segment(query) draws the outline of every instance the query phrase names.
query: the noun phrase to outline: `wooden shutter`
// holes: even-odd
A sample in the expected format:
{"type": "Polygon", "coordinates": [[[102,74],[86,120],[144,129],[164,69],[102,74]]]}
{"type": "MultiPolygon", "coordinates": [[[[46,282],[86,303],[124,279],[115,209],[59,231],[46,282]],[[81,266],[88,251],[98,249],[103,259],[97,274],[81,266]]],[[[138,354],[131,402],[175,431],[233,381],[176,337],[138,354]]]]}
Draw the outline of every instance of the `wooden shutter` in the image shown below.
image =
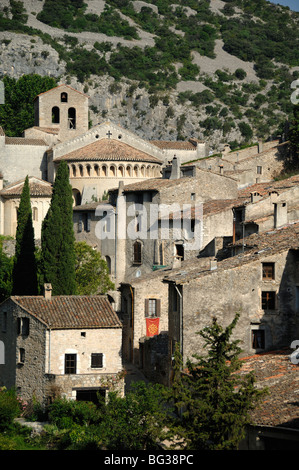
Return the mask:
{"type": "Polygon", "coordinates": [[[162,300],[158,299],[156,301],[156,316],[159,317],[160,317],[161,313],[161,301],[162,300]]]}
{"type": "Polygon", "coordinates": [[[148,317],[149,313],[149,299],[145,299],[145,317],[148,317]]]}

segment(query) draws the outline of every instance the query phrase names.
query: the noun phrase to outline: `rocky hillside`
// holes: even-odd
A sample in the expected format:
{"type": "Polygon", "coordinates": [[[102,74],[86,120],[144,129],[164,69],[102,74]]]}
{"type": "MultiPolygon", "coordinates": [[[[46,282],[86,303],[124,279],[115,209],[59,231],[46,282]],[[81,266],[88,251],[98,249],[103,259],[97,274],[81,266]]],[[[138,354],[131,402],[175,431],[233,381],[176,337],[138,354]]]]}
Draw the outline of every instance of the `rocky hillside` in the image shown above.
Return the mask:
{"type": "Polygon", "coordinates": [[[224,143],[230,142],[232,147],[261,139],[265,140],[283,133],[286,119],[292,110],[291,95],[291,83],[299,77],[299,14],[265,0],[178,0],[174,3],[169,0],[136,1],[123,0],[29,0],[24,1],[0,0],[0,74],[18,78],[23,74],[35,73],[54,77],[90,95],[90,118],[92,125],[109,119],[135,132],[144,138],[179,140],[191,136],[208,141],[212,151],[218,151],[224,143]]]}

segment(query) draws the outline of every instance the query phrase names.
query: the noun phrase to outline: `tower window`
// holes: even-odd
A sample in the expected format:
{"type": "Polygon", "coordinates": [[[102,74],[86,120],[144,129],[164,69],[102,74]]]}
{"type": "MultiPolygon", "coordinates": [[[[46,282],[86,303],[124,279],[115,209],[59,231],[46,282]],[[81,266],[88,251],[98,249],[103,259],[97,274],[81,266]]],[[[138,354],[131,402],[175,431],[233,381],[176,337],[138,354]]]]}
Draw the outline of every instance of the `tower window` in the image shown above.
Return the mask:
{"type": "Polygon", "coordinates": [[[60,121],[60,111],[59,107],[56,106],[52,108],[52,123],[54,123],[58,124],[60,121]]]}
{"type": "Polygon", "coordinates": [[[73,108],[69,108],[68,113],[68,125],[69,129],[76,129],[76,109],[72,107],[73,108]]]}
{"type": "Polygon", "coordinates": [[[68,94],[66,92],[62,92],[61,95],[61,102],[68,102],[68,94]]]}

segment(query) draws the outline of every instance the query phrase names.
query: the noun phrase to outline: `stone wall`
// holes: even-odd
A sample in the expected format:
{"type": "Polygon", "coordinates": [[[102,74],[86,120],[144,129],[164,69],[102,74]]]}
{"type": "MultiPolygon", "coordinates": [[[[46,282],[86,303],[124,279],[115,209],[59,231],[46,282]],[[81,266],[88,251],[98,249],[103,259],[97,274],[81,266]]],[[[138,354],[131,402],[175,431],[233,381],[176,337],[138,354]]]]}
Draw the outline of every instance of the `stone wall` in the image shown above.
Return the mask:
{"type": "Polygon", "coordinates": [[[5,332],[1,326],[0,335],[0,341],[3,341],[5,346],[5,364],[0,366],[0,384],[9,388],[15,388],[18,393],[23,399],[28,400],[34,396],[38,401],[43,401],[44,395],[48,380],[45,375],[46,358],[45,339],[45,327],[41,322],[26,312],[11,301],[9,300],[1,304],[0,309],[1,324],[3,322],[5,313],[7,314],[7,327],[5,332]],[[29,319],[29,335],[25,334],[17,334],[18,328],[18,319],[25,319],[29,319]],[[22,358],[21,350],[25,350],[22,358]]]}
{"type": "Polygon", "coordinates": [[[241,340],[241,346],[244,355],[253,354],[266,350],[289,346],[292,340],[298,338],[299,328],[296,313],[298,298],[298,283],[299,279],[297,274],[298,260],[298,253],[285,251],[279,254],[261,258],[253,262],[242,264],[237,267],[228,269],[216,269],[206,274],[190,280],[182,286],[183,298],[183,313],[180,318],[180,311],[173,309],[172,299],[174,292],[171,284],[169,292],[169,335],[176,341],[180,340],[179,326],[181,317],[183,323],[183,349],[184,361],[195,353],[202,353],[203,341],[197,333],[212,322],[212,318],[216,317],[220,324],[224,327],[231,323],[236,313],[240,312],[241,316],[235,329],[233,337],[241,340]],[[275,291],[275,310],[263,310],[261,303],[262,291],[275,291]],[[265,335],[265,348],[261,350],[252,347],[251,336],[254,329],[263,330],[265,335]],[[275,262],[275,280],[266,280],[262,279],[262,262],[275,262]]]}

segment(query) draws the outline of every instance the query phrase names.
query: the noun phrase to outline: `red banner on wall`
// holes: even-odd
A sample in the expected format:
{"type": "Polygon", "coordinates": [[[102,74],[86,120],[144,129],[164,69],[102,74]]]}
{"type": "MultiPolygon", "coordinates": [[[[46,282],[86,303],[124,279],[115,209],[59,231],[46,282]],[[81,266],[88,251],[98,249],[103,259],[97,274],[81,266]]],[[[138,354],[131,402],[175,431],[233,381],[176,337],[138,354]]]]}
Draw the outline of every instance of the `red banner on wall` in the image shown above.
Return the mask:
{"type": "Polygon", "coordinates": [[[146,336],[154,336],[159,334],[159,318],[146,318],[146,336]]]}

